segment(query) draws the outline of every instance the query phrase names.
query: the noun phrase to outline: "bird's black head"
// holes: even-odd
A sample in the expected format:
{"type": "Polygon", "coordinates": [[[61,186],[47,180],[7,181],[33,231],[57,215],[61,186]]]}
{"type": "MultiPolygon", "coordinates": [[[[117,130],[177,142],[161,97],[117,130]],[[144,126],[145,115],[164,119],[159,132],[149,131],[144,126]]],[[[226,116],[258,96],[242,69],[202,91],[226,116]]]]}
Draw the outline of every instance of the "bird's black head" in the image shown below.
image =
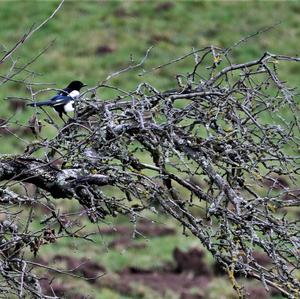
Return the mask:
{"type": "Polygon", "coordinates": [[[85,84],[80,81],[73,81],[66,87],[71,90],[75,90],[80,91],[81,88],[87,85],[85,84]]]}

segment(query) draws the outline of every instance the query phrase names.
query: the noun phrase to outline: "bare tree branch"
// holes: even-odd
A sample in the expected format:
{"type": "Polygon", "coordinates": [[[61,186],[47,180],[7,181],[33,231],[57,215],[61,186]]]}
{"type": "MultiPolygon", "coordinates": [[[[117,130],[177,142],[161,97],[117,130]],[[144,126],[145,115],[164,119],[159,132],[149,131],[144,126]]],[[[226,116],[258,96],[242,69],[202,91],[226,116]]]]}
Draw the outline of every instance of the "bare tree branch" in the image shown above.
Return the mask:
{"type": "MultiPolygon", "coordinates": [[[[64,237],[89,239],[82,226],[79,232],[65,225],[62,216],[55,208],[56,198],[74,199],[81,210],[74,214],[67,214],[70,219],[86,215],[93,224],[102,221],[109,216],[126,215],[134,219],[153,210],[157,204],[165,215],[173,218],[197,237],[228,274],[237,292],[242,296],[242,290],[237,284],[235,276],[240,275],[260,280],[267,287],[273,287],[289,298],[296,298],[300,287],[298,276],[300,259],[299,252],[300,241],[299,224],[295,211],[299,207],[300,137],[299,113],[296,90],[288,86],[281,74],[281,65],[287,62],[296,63],[300,61],[297,57],[290,57],[266,52],[261,57],[245,63],[231,64],[229,59],[224,61],[220,59],[224,50],[214,47],[207,47],[191,52],[158,67],[163,67],[196,54],[195,65],[188,76],[178,75],[172,90],[162,91],[146,82],[140,84],[133,90],[125,91],[120,87],[107,85],[108,79],[141,66],[148,55],[149,50],[140,62],[107,77],[105,81],[83,95],[82,101],[77,102],[75,117],[62,127],[52,139],[41,139],[28,145],[24,154],[0,157],[0,206],[6,217],[0,224],[0,272],[6,284],[17,294],[30,294],[44,298],[37,279],[29,265],[23,255],[28,247],[36,256],[41,246],[64,237]],[[33,204],[45,204],[51,215],[38,222],[44,227],[36,231],[30,229],[33,204]],[[265,252],[273,262],[270,266],[265,266],[256,261],[253,253],[258,249],[265,252]],[[111,89],[120,94],[115,98],[103,101],[97,97],[97,90],[111,89]],[[39,190],[31,196],[26,183],[34,184],[39,190]],[[26,225],[20,226],[20,213],[26,213],[26,225]],[[22,187],[25,191],[21,192],[17,187],[22,187]]],[[[10,120],[0,124],[2,128],[8,128],[10,120]]],[[[45,119],[55,126],[48,113],[45,119]]]]}
{"type": "Polygon", "coordinates": [[[8,59],[13,53],[17,51],[19,47],[23,45],[34,33],[38,31],[47,23],[51,20],[60,9],[62,5],[64,2],[64,0],[61,0],[60,4],[58,6],[49,17],[48,17],[41,23],[37,26],[36,27],[32,27],[28,32],[24,34],[16,44],[9,50],[8,50],[0,60],[0,65],[8,59]]]}

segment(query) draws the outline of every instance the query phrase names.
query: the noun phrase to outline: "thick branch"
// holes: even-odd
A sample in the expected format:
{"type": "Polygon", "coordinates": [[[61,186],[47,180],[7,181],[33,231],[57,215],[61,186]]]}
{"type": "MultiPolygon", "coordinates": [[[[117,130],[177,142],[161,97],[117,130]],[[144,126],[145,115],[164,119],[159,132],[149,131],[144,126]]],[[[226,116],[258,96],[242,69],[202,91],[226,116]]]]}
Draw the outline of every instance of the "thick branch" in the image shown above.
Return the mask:
{"type": "Polygon", "coordinates": [[[8,180],[9,181],[15,181],[31,183],[42,189],[47,191],[55,198],[73,198],[76,194],[76,188],[78,184],[89,184],[101,186],[115,183],[114,182],[114,178],[104,175],[94,174],[89,174],[80,169],[64,169],[60,170],[55,167],[40,160],[27,158],[6,158],[0,160],[0,181],[8,180]]]}

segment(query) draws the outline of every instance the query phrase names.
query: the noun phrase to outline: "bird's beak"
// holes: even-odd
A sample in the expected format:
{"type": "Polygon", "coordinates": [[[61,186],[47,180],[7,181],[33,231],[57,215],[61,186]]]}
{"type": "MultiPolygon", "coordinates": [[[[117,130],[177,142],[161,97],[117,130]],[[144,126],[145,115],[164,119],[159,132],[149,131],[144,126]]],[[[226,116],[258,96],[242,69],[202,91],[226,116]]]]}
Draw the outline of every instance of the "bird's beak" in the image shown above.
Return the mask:
{"type": "Polygon", "coordinates": [[[88,84],[83,84],[82,88],[83,87],[86,87],[87,85],[88,84]]]}

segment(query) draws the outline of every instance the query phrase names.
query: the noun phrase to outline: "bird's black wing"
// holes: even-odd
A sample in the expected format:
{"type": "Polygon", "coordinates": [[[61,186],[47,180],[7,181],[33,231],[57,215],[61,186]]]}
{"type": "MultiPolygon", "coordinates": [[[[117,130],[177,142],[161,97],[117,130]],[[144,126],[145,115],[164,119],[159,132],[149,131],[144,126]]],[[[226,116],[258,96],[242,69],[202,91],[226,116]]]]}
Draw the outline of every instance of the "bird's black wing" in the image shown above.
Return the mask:
{"type": "Polygon", "coordinates": [[[49,100],[53,101],[51,102],[53,103],[52,106],[63,105],[73,100],[73,98],[69,96],[63,95],[56,95],[56,96],[49,100]]]}
{"type": "Polygon", "coordinates": [[[34,107],[47,106],[56,106],[63,105],[67,103],[72,100],[73,100],[73,98],[69,96],[63,95],[59,95],[59,94],[46,101],[31,103],[27,105],[30,106],[34,107]]]}

